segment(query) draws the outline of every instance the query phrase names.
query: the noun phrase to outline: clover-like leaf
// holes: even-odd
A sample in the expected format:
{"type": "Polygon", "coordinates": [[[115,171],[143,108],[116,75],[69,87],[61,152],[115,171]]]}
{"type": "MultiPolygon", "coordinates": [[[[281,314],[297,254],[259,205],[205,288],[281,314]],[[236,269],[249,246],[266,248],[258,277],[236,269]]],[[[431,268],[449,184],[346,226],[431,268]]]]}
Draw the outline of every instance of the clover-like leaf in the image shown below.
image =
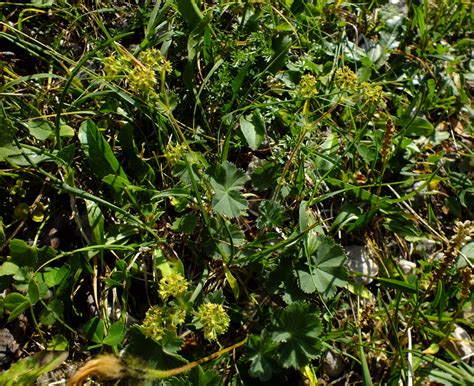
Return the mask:
{"type": "Polygon", "coordinates": [[[240,191],[248,178],[245,174],[243,170],[239,169],[233,164],[227,161],[211,169],[209,174],[211,184],[215,192],[214,196],[212,200],[212,205],[215,212],[230,217],[238,217],[247,207],[247,201],[240,191]]]}
{"type": "Polygon", "coordinates": [[[308,262],[302,265],[296,270],[296,274],[300,288],[307,293],[313,293],[317,291],[326,298],[333,296],[335,294],[336,286],[344,286],[347,282],[347,272],[344,264],[346,257],[343,248],[331,239],[325,236],[318,236],[318,238],[314,253],[309,258],[308,262]]]}
{"type": "Polygon", "coordinates": [[[316,358],[321,353],[320,341],[319,337],[321,333],[321,324],[319,314],[311,305],[304,303],[293,303],[284,310],[276,313],[273,324],[270,328],[272,339],[279,343],[278,354],[278,360],[281,365],[286,368],[291,367],[298,369],[306,365],[312,359],[316,358]]]}

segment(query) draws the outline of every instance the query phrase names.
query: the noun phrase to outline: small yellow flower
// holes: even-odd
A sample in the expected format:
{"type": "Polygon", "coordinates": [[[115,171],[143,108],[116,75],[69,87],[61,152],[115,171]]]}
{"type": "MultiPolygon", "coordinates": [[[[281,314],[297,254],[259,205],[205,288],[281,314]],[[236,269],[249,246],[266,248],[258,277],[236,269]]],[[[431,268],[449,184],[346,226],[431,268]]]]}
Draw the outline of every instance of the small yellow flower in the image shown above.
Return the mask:
{"type": "Polygon", "coordinates": [[[152,48],[144,51],[139,54],[139,58],[140,60],[145,66],[150,67],[156,70],[161,64],[161,63],[163,59],[162,55],[160,51],[154,48],[152,48]]]}
{"type": "Polygon", "coordinates": [[[368,82],[363,82],[361,85],[361,90],[363,99],[368,103],[372,104],[376,103],[382,98],[383,94],[383,90],[381,86],[379,85],[374,85],[368,82]]]}
{"type": "Polygon", "coordinates": [[[172,274],[161,278],[159,285],[159,293],[161,298],[165,301],[170,297],[179,297],[183,295],[187,291],[188,287],[188,282],[184,277],[179,274],[172,274]]]}
{"type": "Polygon", "coordinates": [[[316,87],[317,82],[316,78],[312,75],[310,74],[306,74],[304,75],[303,75],[299,84],[299,90],[302,97],[306,98],[310,98],[314,96],[318,93],[318,91],[316,87]]]}
{"type": "Polygon", "coordinates": [[[107,76],[112,77],[119,75],[124,69],[124,67],[120,60],[119,60],[114,56],[109,56],[103,60],[104,67],[104,71],[107,76]]]}
{"type": "Polygon", "coordinates": [[[334,79],[336,84],[341,90],[349,92],[353,92],[357,84],[358,79],[356,74],[349,68],[345,67],[344,69],[337,69],[335,75],[334,79]]]}
{"type": "Polygon", "coordinates": [[[177,327],[185,322],[186,312],[184,309],[165,305],[166,306],[154,306],[149,309],[141,326],[141,331],[147,336],[157,341],[161,340],[166,332],[170,332],[175,333],[177,327]]]}
{"type": "Polygon", "coordinates": [[[153,306],[146,312],[146,316],[141,326],[141,329],[145,335],[157,341],[161,339],[165,333],[165,330],[163,324],[162,312],[161,308],[157,306],[153,306]]]}
{"type": "Polygon", "coordinates": [[[163,59],[161,64],[162,70],[163,70],[167,73],[171,73],[172,69],[172,65],[171,62],[165,59],[163,59]]]}
{"type": "Polygon", "coordinates": [[[146,93],[151,90],[156,86],[157,82],[153,69],[146,67],[136,67],[128,74],[128,78],[130,89],[136,93],[142,92],[146,93]]]}
{"type": "Polygon", "coordinates": [[[188,149],[186,145],[184,143],[182,144],[178,144],[175,146],[170,143],[166,146],[166,150],[164,154],[164,156],[168,161],[169,163],[174,165],[175,164],[180,160],[181,160],[183,155],[185,154],[188,149]]]}
{"type": "Polygon", "coordinates": [[[201,305],[196,313],[196,316],[201,323],[202,323],[205,337],[210,341],[217,340],[217,336],[222,334],[226,332],[228,328],[230,323],[230,319],[227,313],[224,308],[221,304],[210,303],[206,303],[201,305]]]}

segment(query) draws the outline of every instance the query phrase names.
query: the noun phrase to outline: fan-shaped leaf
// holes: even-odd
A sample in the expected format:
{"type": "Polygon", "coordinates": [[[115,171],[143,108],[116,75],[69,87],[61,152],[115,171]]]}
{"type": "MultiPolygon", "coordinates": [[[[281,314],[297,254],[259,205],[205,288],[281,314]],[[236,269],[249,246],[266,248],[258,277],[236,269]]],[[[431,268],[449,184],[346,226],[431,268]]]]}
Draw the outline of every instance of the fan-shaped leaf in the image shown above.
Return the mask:
{"type": "Polygon", "coordinates": [[[240,191],[247,180],[248,179],[243,170],[239,169],[233,164],[227,161],[222,164],[212,168],[209,174],[211,178],[210,182],[215,192],[212,202],[213,209],[218,213],[222,214],[229,217],[238,217],[247,207],[247,201],[240,191]]]}
{"type": "Polygon", "coordinates": [[[300,265],[296,272],[300,288],[307,293],[313,293],[317,291],[326,298],[333,296],[335,293],[336,286],[341,286],[347,284],[347,273],[344,264],[346,257],[342,247],[337,244],[331,239],[325,236],[318,236],[315,252],[309,257],[308,262],[300,265]]]}

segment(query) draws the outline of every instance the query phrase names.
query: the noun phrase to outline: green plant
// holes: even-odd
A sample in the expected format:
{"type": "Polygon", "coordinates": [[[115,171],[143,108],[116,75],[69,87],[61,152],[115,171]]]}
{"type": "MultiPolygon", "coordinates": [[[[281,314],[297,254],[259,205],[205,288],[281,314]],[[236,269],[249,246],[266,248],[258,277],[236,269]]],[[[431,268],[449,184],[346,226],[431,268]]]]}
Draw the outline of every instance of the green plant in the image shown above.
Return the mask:
{"type": "MultiPolygon", "coordinates": [[[[340,380],[349,384],[390,384],[441,381],[458,385],[473,375],[469,364],[453,347],[456,328],[473,334],[470,314],[473,247],[472,238],[472,67],[470,29],[472,14],[466,2],[408,2],[404,5],[375,1],[369,3],[332,1],[164,1],[79,3],[60,1],[0,2],[0,97],[0,292],[0,316],[7,329],[24,326],[26,338],[20,343],[25,352],[69,350],[73,359],[111,352],[108,361],[131,369],[111,375],[137,378],[138,368],[146,368],[145,384],[153,378],[192,384],[276,382],[286,383],[340,380]],[[339,355],[344,367],[337,377],[327,369],[326,352],[339,355]]],[[[14,363],[5,375],[19,373],[28,382],[50,367],[38,369],[43,353],[14,363]]],[[[96,359],[82,374],[99,376],[96,359]]]]}

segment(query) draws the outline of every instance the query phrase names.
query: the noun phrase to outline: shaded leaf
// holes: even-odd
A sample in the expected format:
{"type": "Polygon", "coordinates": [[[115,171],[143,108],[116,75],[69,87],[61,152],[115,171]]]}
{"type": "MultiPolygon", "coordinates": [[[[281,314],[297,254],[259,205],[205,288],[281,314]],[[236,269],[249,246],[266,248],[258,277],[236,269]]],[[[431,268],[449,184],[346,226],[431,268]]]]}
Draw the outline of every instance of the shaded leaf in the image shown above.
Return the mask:
{"type": "Polygon", "coordinates": [[[81,145],[87,160],[92,170],[98,177],[102,178],[110,174],[120,176],[125,179],[128,180],[124,172],[114,154],[110,146],[107,142],[94,123],[90,120],[86,120],[81,124],[78,135],[81,145]]]}
{"type": "Polygon", "coordinates": [[[293,367],[297,369],[302,367],[307,364],[310,360],[316,358],[320,353],[320,345],[321,323],[319,314],[311,305],[304,303],[293,303],[284,310],[276,313],[273,324],[269,329],[273,340],[279,344],[278,351],[278,361],[284,368],[293,367]]]}
{"type": "Polygon", "coordinates": [[[27,297],[19,293],[14,292],[9,294],[5,297],[3,307],[11,311],[8,321],[9,322],[15,319],[26,310],[30,307],[31,304],[27,297]]]}
{"type": "Polygon", "coordinates": [[[43,141],[54,136],[52,124],[48,121],[34,120],[28,120],[25,124],[29,131],[32,136],[41,141],[43,141]]]}
{"type": "Polygon", "coordinates": [[[242,132],[249,147],[253,150],[257,150],[263,141],[265,132],[264,122],[261,114],[256,110],[250,118],[242,116],[240,118],[240,128],[242,132]]]}
{"type": "Polygon", "coordinates": [[[121,321],[117,321],[111,325],[106,336],[103,340],[103,344],[105,344],[109,346],[116,346],[120,344],[124,338],[126,333],[126,328],[125,323],[121,321]]]}
{"type": "Polygon", "coordinates": [[[264,200],[261,204],[259,209],[260,213],[260,216],[257,221],[257,227],[261,229],[264,228],[280,227],[283,223],[286,217],[285,211],[283,206],[277,202],[268,200],[264,200]]]}
{"type": "Polygon", "coordinates": [[[278,347],[278,343],[273,341],[268,333],[263,332],[261,336],[252,335],[249,339],[248,346],[248,353],[245,359],[250,362],[249,373],[252,377],[258,378],[263,382],[267,381],[270,379],[275,368],[277,368],[275,360],[276,351],[278,347]]]}

